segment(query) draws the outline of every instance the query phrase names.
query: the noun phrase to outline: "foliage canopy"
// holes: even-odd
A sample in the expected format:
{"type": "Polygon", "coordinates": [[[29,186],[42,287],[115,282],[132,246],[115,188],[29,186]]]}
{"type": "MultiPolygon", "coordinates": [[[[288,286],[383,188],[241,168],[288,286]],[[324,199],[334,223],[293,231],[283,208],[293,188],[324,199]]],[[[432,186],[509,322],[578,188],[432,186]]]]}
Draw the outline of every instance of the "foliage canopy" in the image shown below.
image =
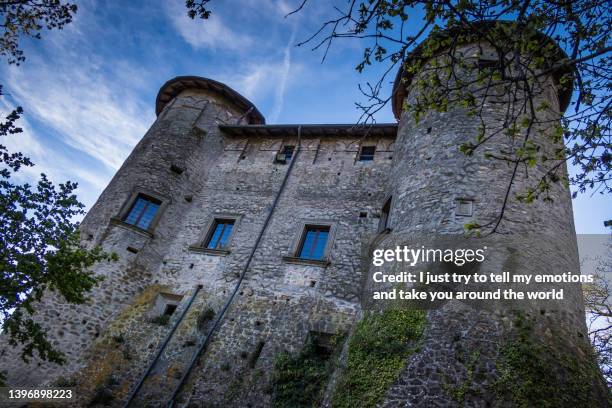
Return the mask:
{"type": "MultiPolygon", "coordinates": [[[[552,200],[551,188],[554,183],[571,183],[576,193],[590,191],[608,195],[611,191],[612,142],[610,132],[612,75],[611,50],[612,15],[607,0],[442,0],[347,0],[344,6],[330,7],[331,16],[314,33],[297,44],[323,50],[323,60],[335,42],[348,39],[357,41],[363,52],[356,68],[360,73],[377,62],[385,68],[376,80],[359,86],[366,100],[356,104],[362,111],[361,122],[375,122],[375,115],[394,98],[389,91],[390,76],[401,68],[406,77],[413,76],[409,87],[418,89],[419,96],[402,108],[418,120],[431,111],[445,112],[459,107],[466,110],[480,125],[478,131],[458,147],[466,156],[494,146],[499,134],[509,137],[513,148],[487,155],[490,159],[502,161],[510,166],[512,175],[496,218],[481,225],[477,222],[466,225],[467,229],[497,232],[504,217],[508,202],[513,199],[528,203],[537,199],[552,200]],[[554,77],[558,91],[573,90],[569,107],[564,114],[537,99],[542,81],[545,77],[554,77]],[[457,50],[466,43],[491,45],[495,51],[495,57],[473,75],[463,75],[479,61],[462,58],[457,50]],[[497,125],[486,122],[486,104],[503,95],[512,107],[497,125]],[[563,148],[553,153],[543,151],[535,136],[544,129],[563,148]],[[516,188],[517,173],[532,171],[537,166],[546,168],[544,174],[533,177],[529,187],[516,188]],[[568,176],[564,171],[566,161],[572,163],[578,171],[568,176]]],[[[209,1],[186,1],[191,16],[210,17],[209,1]]],[[[301,0],[289,15],[306,12],[320,4],[307,0],[301,0]]]]}
{"type": "MultiPolygon", "coordinates": [[[[35,317],[36,303],[42,299],[43,295],[58,296],[68,303],[81,304],[87,300],[86,294],[101,278],[93,276],[87,269],[96,262],[115,259],[115,255],[107,254],[97,247],[88,248],[80,244],[78,225],[73,218],[83,214],[83,206],[74,194],[77,184],[69,181],[56,187],[43,173],[35,186],[17,181],[16,173],[24,167],[33,167],[32,161],[20,152],[11,152],[2,141],[8,138],[18,138],[23,131],[17,123],[23,113],[22,107],[17,107],[0,120],[0,201],[0,321],[11,346],[21,346],[21,357],[27,361],[36,352],[39,358],[56,363],[64,363],[64,355],[54,348],[47,338],[46,332],[35,317]]],[[[8,63],[18,65],[26,59],[18,44],[21,36],[40,38],[40,32],[44,29],[60,29],[70,22],[77,9],[76,5],[55,0],[16,0],[12,1],[0,1],[0,56],[6,58],[8,63]]],[[[0,84],[0,97],[4,94],[0,84]]]]}

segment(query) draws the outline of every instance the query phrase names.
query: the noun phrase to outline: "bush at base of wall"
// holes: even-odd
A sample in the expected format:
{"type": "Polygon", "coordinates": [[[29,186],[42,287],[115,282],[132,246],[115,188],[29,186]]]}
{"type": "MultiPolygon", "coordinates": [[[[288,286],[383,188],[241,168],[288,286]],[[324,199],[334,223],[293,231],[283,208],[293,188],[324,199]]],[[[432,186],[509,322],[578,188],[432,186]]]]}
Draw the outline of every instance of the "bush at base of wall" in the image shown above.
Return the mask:
{"type": "Polygon", "coordinates": [[[388,389],[398,377],[406,364],[407,358],[418,349],[418,341],[421,337],[426,323],[425,311],[405,309],[388,309],[382,312],[370,313],[357,323],[350,338],[346,368],[341,374],[332,400],[334,408],[353,407],[374,407],[383,397],[388,389]]]}

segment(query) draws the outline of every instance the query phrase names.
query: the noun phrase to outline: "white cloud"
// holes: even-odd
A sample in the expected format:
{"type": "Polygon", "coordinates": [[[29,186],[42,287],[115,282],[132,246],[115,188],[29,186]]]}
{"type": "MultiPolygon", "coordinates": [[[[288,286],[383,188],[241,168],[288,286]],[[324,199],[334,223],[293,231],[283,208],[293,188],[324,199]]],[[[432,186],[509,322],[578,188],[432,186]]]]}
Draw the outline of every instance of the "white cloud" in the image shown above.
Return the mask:
{"type": "Polygon", "coordinates": [[[289,46],[283,54],[282,59],[272,62],[246,61],[240,65],[241,72],[229,75],[225,72],[214,73],[210,76],[221,82],[226,84],[237,91],[248,99],[261,109],[260,103],[268,100],[272,101],[271,111],[267,112],[263,111],[267,123],[276,123],[284,105],[284,99],[286,91],[293,78],[299,75],[303,68],[302,64],[297,64],[291,61],[289,46]]]}
{"type": "Polygon", "coordinates": [[[268,64],[259,64],[251,67],[247,73],[231,80],[229,82],[234,83],[237,90],[242,94],[249,99],[257,99],[263,92],[267,91],[267,81],[266,79],[273,75],[277,70],[277,66],[268,64]]]}
{"type": "Polygon", "coordinates": [[[187,15],[187,11],[183,1],[175,0],[166,3],[166,11],[174,27],[186,42],[195,48],[201,48],[235,50],[246,49],[252,45],[252,40],[249,36],[238,33],[230,28],[217,12],[214,17],[204,21],[200,19],[190,19],[187,15]]]}
{"type": "MultiPolygon", "coordinates": [[[[28,120],[27,112],[18,120],[17,124],[24,132],[8,136],[1,141],[10,152],[21,152],[33,162],[34,166],[24,166],[12,177],[15,182],[35,184],[39,179],[41,173],[45,173],[53,183],[63,183],[69,180],[79,182],[78,194],[80,199],[89,205],[93,204],[99,193],[108,183],[112,175],[112,171],[100,172],[90,170],[81,166],[75,166],[71,158],[51,147],[40,142],[41,139],[28,120]]],[[[9,112],[14,108],[3,98],[0,102],[0,112],[9,112]]]]}
{"type": "Polygon", "coordinates": [[[278,13],[282,15],[283,17],[295,10],[298,6],[299,5],[288,4],[285,0],[281,0],[277,2],[277,7],[278,13]]]}
{"type": "MultiPolygon", "coordinates": [[[[0,100],[0,113],[8,112],[12,106],[21,105],[26,113],[18,123],[25,132],[7,139],[7,145],[14,151],[21,151],[33,160],[35,166],[21,169],[14,177],[21,182],[35,182],[43,172],[56,184],[70,180],[79,182],[78,196],[86,205],[91,205],[155,118],[153,101],[142,99],[142,89],[150,89],[151,74],[147,69],[121,52],[109,54],[111,41],[97,41],[101,33],[95,22],[96,14],[93,3],[79,8],[78,18],[64,30],[46,33],[41,49],[26,49],[27,61],[19,67],[0,66],[2,81],[9,96],[0,100]]],[[[121,36],[122,32],[114,27],[108,28],[106,35],[121,36]]]]}
{"type": "Polygon", "coordinates": [[[76,61],[68,61],[65,66],[47,64],[39,58],[31,58],[28,65],[9,69],[8,73],[11,92],[15,100],[27,109],[28,115],[32,115],[61,135],[64,143],[91,156],[114,170],[118,169],[129,152],[146,131],[147,127],[153,120],[152,108],[143,104],[123,89],[119,78],[109,78],[98,72],[93,68],[79,65],[76,61]],[[38,79],[33,82],[30,78],[38,79]]]}
{"type": "Polygon", "coordinates": [[[276,88],[273,108],[270,117],[270,122],[275,123],[277,122],[283,107],[286,87],[291,67],[291,50],[294,46],[295,38],[295,26],[292,34],[284,50],[284,54],[282,68],[276,88]]]}

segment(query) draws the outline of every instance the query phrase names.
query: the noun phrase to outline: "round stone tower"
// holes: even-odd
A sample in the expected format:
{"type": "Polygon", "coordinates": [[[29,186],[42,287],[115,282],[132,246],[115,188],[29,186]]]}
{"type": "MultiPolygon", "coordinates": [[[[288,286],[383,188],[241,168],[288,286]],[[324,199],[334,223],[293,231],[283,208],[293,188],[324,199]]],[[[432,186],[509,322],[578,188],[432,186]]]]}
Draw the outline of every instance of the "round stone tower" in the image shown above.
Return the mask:
{"type": "MultiPolygon", "coordinates": [[[[508,90],[493,84],[488,92],[475,91],[476,98],[485,98],[481,110],[475,116],[462,106],[450,104],[447,109],[432,109],[416,117],[410,107],[423,100],[423,87],[414,85],[442,64],[444,52],[432,55],[421,45],[408,58],[403,67],[419,62],[420,70],[401,69],[397,76],[393,93],[393,111],[399,122],[389,186],[390,207],[387,224],[391,233],[377,240],[376,248],[394,248],[398,245],[420,248],[486,248],[486,260],[474,270],[478,273],[559,274],[580,272],[570,193],[565,182],[551,183],[547,199],[522,204],[516,197],[546,178],[548,167],[538,161],[535,166],[520,165],[517,170],[510,162],[492,158],[525,147],[523,133],[508,134],[507,111],[518,108],[526,101],[515,98],[508,99],[508,90]],[[469,155],[459,150],[460,145],[478,140],[487,140],[469,155]],[[480,236],[466,237],[466,225],[481,225],[480,236]]],[[[520,378],[526,374],[508,362],[508,350],[516,351],[522,346],[536,351],[524,361],[540,358],[551,378],[524,379],[528,381],[585,381],[585,401],[607,404],[605,387],[593,364],[587,339],[581,285],[574,283],[555,285],[564,291],[563,301],[512,301],[492,303],[467,303],[455,300],[428,305],[428,322],[420,352],[409,361],[401,377],[388,392],[383,406],[460,406],[487,406],[498,403],[502,406],[518,406],[522,398],[534,407],[543,401],[529,401],[531,391],[517,397],[499,377],[520,378]],[[583,369],[587,380],[567,379],[572,372],[583,369]],[[567,361],[551,362],[545,353],[567,361]],[[526,343],[539,338],[542,343],[526,343]]],[[[572,88],[559,86],[559,77],[568,73],[553,72],[535,79],[534,106],[547,107],[539,110],[527,144],[539,156],[554,157],[563,147],[563,139],[554,135],[561,117],[569,103],[572,88]]],[[[481,69],[491,69],[499,58],[494,48],[486,42],[466,40],[452,51],[462,64],[458,71],[466,81],[481,69]]],[[[372,292],[382,288],[372,282],[372,273],[382,268],[370,267],[370,276],[365,284],[363,303],[365,310],[380,309],[381,303],[372,300],[372,292]]],[[[452,267],[420,264],[419,268],[452,273],[452,267]]],[[[449,31],[437,35],[441,38],[461,38],[457,33],[449,31]]],[[[561,180],[567,175],[564,162],[556,174],[561,180]]],[[[552,40],[539,34],[539,39],[550,46],[552,40]]],[[[540,285],[531,290],[547,290],[551,285],[540,285]]],[[[488,30],[493,26],[482,25],[481,29],[488,30]]],[[[556,45],[560,58],[564,53],[556,45]]],[[[509,283],[508,288],[520,289],[509,283]]]]}
{"type": "MultiPolygon", "coordinates": [[[[180,76],[166,82],[159,90],[155,104],[156,120],[125,161],[83,221],[81,231],[83,239],[102,246],[106,251],[118,253],[121,265],[111,264],[107,274],[101,266],[96,266],[96,273],[106,274],[106,278],[95,290],[97,296],[110,300],[97,306],[100,328],[111,317],[132,301],[135,294],[150,286],[158,283],[158,273],[168,252],[168,244],[183,230],[184,214],[191,210],[193,197],[202,189],[211,168],[224,149],[219,124],[265,124],[265,119],[251,102],[226,85],[208,78],[192,76],[180,76]]],[[[185,282],[185,287],[192,287],[198,282],[185,282]]]]}
{"type": "MultiPolygon", "coordinates": [[[[170,242],[180,233],[183,215],[190,210],[193,195],[200,190],[212,165],[224,149],[218,124],[265,124],[264,118],[251,102],[224,84],[203,77],[181,76],[166,82],[159,91],[155,106],[157,119],[133,150],[86,216],[80,226],[82,241],[89,246],[100,245],[104,250],[118,254],[118,261],[94,266],[94,274],[105,278],[89,293],[91,301],[81,305],[68,304],[52,293],[45,294],[37,317],[55,346],[66,355],[67,363],[63,366],[33,362],[27,365],[18,356],[2,361],[8,369],[8,383],[18,385],[50,384],[59,377],[68,377],[83,367],[90,357],[84,355],[98,337],[103,335],[109,323],[115,320],[145,289],[156,285],[160,279],[157,273],[163,264],[170,242]]],[[[184,287],[193,288],[197,282],[185,282],[184,287]]]]}
{"type": "MultiPolygon", "coordinates": [[[[161,87],[157,97],[155,107],[157,119],[126,160],[85,218],[82,229],[86,237],[101,243],[108,224],[106,220],[117,217],[122,211],[122,206],[129,203],[129,195],[136,193],[137,189],[157,195],[163,205],[172,201],[177,212],[184,211],[178,207],[189,205],[190,192],[195,190],[206,172],[206,163],[202,161],[202,157],[215,154],[222,146],[217,134],[219,124],[265,124],[265,119],[253,104],[235,91],[223,84],[207,78],[191,76],[181,76],[168,81],[161,87]],[[205,145],[202,141],[207,136],[205,145]]],[[[155,230],[162,234],[159,228],[153,224],[155,230]]]]}

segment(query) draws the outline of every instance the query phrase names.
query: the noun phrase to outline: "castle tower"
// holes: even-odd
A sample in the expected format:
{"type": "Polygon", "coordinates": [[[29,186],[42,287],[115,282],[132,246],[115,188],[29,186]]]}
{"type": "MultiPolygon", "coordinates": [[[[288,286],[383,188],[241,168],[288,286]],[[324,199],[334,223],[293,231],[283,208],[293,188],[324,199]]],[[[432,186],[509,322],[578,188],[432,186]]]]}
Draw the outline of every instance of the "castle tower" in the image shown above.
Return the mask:
{"type": "MultiPolygon", "coordinates": [[[[606,406],[599,377],[590,368],[579,285],[564,284],[565,302],[549,304],[529,303],[517,314],[505,307],[449,301],[437,302],[414,327],[425,327],[414,345],[403,337],[405,327],[392,320],[397,336],[384,325],[360,325],[387,305],[371,300],[372,285],[371,249],[410,245],[432,247],[489,246],[486,260],[477,273],[507,270],[557,274],[579,270],[569,193],[561,184],[550,187],[552,201],[521,205],[510,199],[500,233],[466,240],[463,224],[477,221],[483,226],[496,218],[509,181],[508,166],[486,158],[485,153],[517,147],[501,133],[469,157],[458,151],[458,145],[478,135],[480,125],[461,108],[424,114],[419,121],[403,109],[421,95],[414,78],[399,73],[392,105],[399,123],[368,126],[303,124],[267,125],[255,106],[228,86],[202,77],[178,77],[161,86],[155,105],[156,119],[81,224],[82,242],[116,253],[120,261],[93,265],[93,273],[104,278],[84,305],[67,305],[49,293],[44,299],[37,314],[53,345],[66,354],[68,365],[58,366],[37,361],[25,365],[15,353],[0,356],[10,386],[75,386],[78,397],[75,406],[207,406],[222,407],[319,406],[354,407],[367,402],[369,406],[537,406],[533,398],[553,398],[550,407],[564,397],[575,406],[606,406]],[[520,385],[521,375],[537,387],[508,394],[510,379],[520,385]],[[380,385],[396,367],[402,371],[389,387],[380,385]],[[392,352],[409,347],[410,357],[398,359],[392,352]],[[380,348],[391,342],[389,357],[380,348]]],[[[567,105],[570,90],[558,88],[554,75],[544,77],[537,98],[551,107],[541,112],[553,125],[567,105]]],[[[488,100],[483,113],[489,132],[504,126],[502,116],[509,103],[502,96],[488,100]]],[[[542,124],[532,139],[541,152],[554,152],[560,142],[550,137],[551,128],[542,124]]],[[[457,49],[476,65],[491,51],[487,45],[466,42],[457,49]]],[[[517,176],[511,196],[545,173],[537,166],[517,176]]]]}
{"type": "Polygon", "coordinates": [[[333,349],[359,316],[362,237],[377,232],[379,205],[384,199],[397,124],[382,124],[366,128],[344,125],[267,125],[255,106],[227,86],[201,77],[178,77],[161,86],[156,103],[157,120],[135,148],[81,224],[83,242],[117,253],[120,261],[93,265],[93,273],[105,278],[92,292],[84,305],[68,305],[48,294],[40,306],[38,316],[55,347],[66,354],[68,363],[64,367],[38,361],[25,365],[16,354],[1,356],[11,386],[70,385],[77,388],[77,406],[109,404],[113,406],[166,406],[172,399],[216,406],[271,406],[275,362],[289,354],[299,354],[306,344],[315,343],[322,353],[315,359],[323,365],[334,355],[324,350],[333,349]]]}
{"type": "MultiPolygon", "coordinates": [[[[36,317],[47,330],[54,346],[65,354],[67,363],[62,366],[37,362],[26,364],[15,355],[5,357],[9,384],[24,385],[46,384],[60,378],[67,378],[87,366],[88,359],[85,355],[108,329],[108,325],[119,318],[138,296],[154,297],[165,288],[156,272],[163,264],[170,242],[180,232],[182,216],[191,209],[193,196],[202,188],[208,172],[223,149],[219,128],[219,124],[263,124],[265,120],[259,111],[246,99],[230,88],[216,81],[199,77],[177,77],[164,84],[160,90],[155,104],[156,120],[131,153],[86,216],[80,227],[82,240],[87,245],[100,245],[105,251],[117,253],[119,261],[94,265],[94,274],[105,278],[91,292],[89,302],[79,306],[67,304],[51,293],[46,296],[36,317]]],[[[182,282],[183,287],[175,289],[186,297],[199,281],[192,279],[182,282]]]]}
{"type": "MultiPolygon", "coordinates": [[[[416,84],[444,63],[448,50],[442,50],[425,59],[422,45],[409,56],[404,66],[422,63],[418,72],[399,71],[393,93],[393,111],[399,123],[389,186],[388,236],[376,241],[376,248],[394,248],[398,245],[413,248],[487,248],[485,262],[467,271],[434,263],[420,264],[414,271],[474,273],[563,274],[567,272],[580,273],[570,193],[565,182],[552,183],[546,199],[522,204],[515,197],[546,178],[547,167],[539,162],[533,168],[523,164],[517,172],[509,162],[492,158],[503,152],[515,152],[524,145],[524,134],[509,136],[508,111],[518,111],[525,99],[509,99],[507,89],[491,86],[486,97],[484,90],[475,95],[485,101],[477,115],[471,115],[466,107],[451,104],[447,110],[430,109],[417,119],[409,107],[423,100],[423,82],[416,84]],[[469,156],[458,148],[463,144],[476,141],[479,133],[486,142],[469,156]],[[466,224],[481,224],[481,234],[467,238],[466,224]]],[[[408,363],[400,377],[387,393],[382,406],[463,406],[489,406],[496,403],[517,406],[526,402],[535,406],[546,400],[528,400],[547,386],[584,381],[584,387],[557,391],[571,395],[581,388],[584,399],[566,399],[607,405],[607,392],[596,370],[590,371],[594,363],[587,340],[581,284],[533,285],[531,290],[548,290],[553,286],[564,290],[564,301],[463,302],[459,301],[421,302],[418,307],[430,308],[420,350],[408,363]],[[530,335],[546,344],[533,346],[534,354],[517,358],[523,364],[541,365],[549,377],[528,378],[508,361],[508,354],[526,345],[530,335]],[[513,371],[506,379],[532,381],[535,387],[524,395],[520,383],[512,384],[495,381],[513,371]],[[567,379],[573,374],[590,380],[567,379]],[[503,391],[509,385],[515,387],[515,391],[503,391]]],[[[541,156],[553,157],[564,149],[562,137],[555,136],[560,119],[570,101],[571,87],[559,85],[560,71],[537,78],[533,102],[539,112],[529,138],[529,145],[541,156]]],[[[500,57],[489,43],[463,41],[452,51],[464,66],[457,70],[466,83],[482,69],[493,69],[500,57]]],[[[365,310],[376,310],[387,306],[370,299],[374,291],[391,288],[392,284],[374,284],[371,274],[382,268],[370,267],[370,278],[366,280],[363,301],[365,310]]],[[[441,43],[446,38],[461,38],[458,32],[447,31],[436,35],[441,43]]],[[[567,170],[564,162],[556,174],[560,180],[566,177],[567,170]]],[[[393,265],[393,272],[406,271],[405,265],[393,265]]],[[[540,34],[540,40],[550,47],[552,40],[540,34]]],[[[501,288],[529,289],[508,284],[501,288]]],[[[560,58],[565,54],[558,48],[560,58]]]]}
{"type": "MultiPolygon", "coordinates": [[[[205,156],[216,157],[221,146],[217,137],[219,124],[262,124],[266,121],[252,103],[225,85],[207,78],[185,76],[175,78],[165,83],[159,91],[155,105],[155,110],[158,118],[135,148],[104,191],[83,222],[82,229],[87,238],[99,242],[106,239],[103,220],[114,218],[128,208],[123,208],[127,195],[136,193],[136,190],[149,191],[166,207],[171,202],[179,205],[178,212],[184,212],[189,205],[189,197],[205,177],[208,165],[205,156]],[[203,141],[204,136],[209,136],[205,145],[203,141]]],[[[156,218],[152,220],[149,229],[155,229],[162,239],[173,231],[171,226],[157,228],[156,224],[163,211],[157,211],[156,218]]]]}

